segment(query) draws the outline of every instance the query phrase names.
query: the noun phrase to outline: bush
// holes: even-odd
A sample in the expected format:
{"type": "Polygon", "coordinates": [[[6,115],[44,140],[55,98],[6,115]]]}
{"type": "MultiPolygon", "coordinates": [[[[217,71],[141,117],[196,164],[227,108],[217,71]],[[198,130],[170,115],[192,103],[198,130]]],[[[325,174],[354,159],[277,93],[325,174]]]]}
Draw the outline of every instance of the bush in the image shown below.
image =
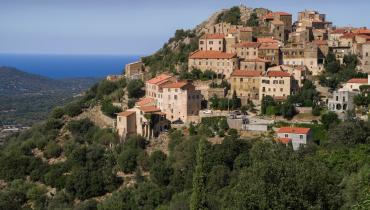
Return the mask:
{"type": "Polygon", "coordinates": [[[79,102],[73,102],[69,104],[65,107],[65,110],[66,114],[70,116],[70,117],[74,117],[80,114],[81,112],[82,114],[83,109],[82,104],[79,102]]]}
{"type": "Polygon", "coordinates": [[[144,85],[143,81],[139,80],[132,80],[128,83],[127,88],[129,98],[139,98],[143,96],[144,92],[142,89],[144,86],[144,85]]]}
{"type": "Polygon", "coordinates": [[[62,150],[61,146],[56,143],[57,142],[52,141],[50,142],[49,142],[45,148],[44,153],[45,157],[48,158],[54,158],[59,157],[62,151],[62,150]]]}
{"type": "Polygon", "coordinates": [[[108,95],[117,89],[118,87],[116,83],[105,80],[101,81],[103,82],[100,82],[97,88],[97,94],[98,98],[102,98],[104,96],[108,95]]]}
{"type": "Polygon", "coordinates": [[[51,117],[56,119],[60,119],[64,114],[64,109],[60,107],[58,107],[54,109],[51,114],[51,117]]]}
{"type": "Polygon", "coordinates": [[[111,100],[105,99],[107,100],[103,100],[101,108],[101,111],[106,115],[112,118],[116,117],[116,114],[122,111],[123,110],[119,107],[113,105],[111,100]]]}

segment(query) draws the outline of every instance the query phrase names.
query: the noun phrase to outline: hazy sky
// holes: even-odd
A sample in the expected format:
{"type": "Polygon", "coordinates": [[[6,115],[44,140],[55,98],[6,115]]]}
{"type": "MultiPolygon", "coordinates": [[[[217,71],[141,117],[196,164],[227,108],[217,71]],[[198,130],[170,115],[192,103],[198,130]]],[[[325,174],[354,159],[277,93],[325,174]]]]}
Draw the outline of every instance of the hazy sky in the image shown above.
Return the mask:
{"type": "Polygon", "coordinates": [[[38,53],[71,54],[135,54],[143,55],[149,54],[161,47],[173,34],[177,28],[192,28],[218,10],[242,3],[251,7],[264,7],[276,11],[286,11],[291,13],[296,17],[297,12],[306,9],[314,9],[327,14],[328,19],[332,21],[335,25],[370,26],[370,0],[250,0],[246,1],[228,0],[183,0],[179,1],[173,0],[0,0],[0,53],[38,53]]]}

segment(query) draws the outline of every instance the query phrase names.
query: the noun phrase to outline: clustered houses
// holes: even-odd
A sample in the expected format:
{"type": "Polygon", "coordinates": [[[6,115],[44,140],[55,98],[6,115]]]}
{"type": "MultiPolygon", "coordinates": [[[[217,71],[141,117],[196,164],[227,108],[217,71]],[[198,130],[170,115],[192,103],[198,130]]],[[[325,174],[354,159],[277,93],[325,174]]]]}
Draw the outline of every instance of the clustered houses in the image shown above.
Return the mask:
{"type": "MultiPolygon", "coordinates": [[[[303,85],[305,79],[322,73],[327,53],[332,52],[342,64],[345,54],[356,54],[359,59],[358,71],[370,72],[370,30],[365,28],[336,28],[326,19],[326,15],[318,12],[306,10],[298,13],[298,19],[293,23],[291,14],[284,12],[262,12],[257,14],[258,26],[250,27],[243,25],[235,25],[225,22],[205,24],[201,29],[202,35],[199,39],[199,48],[188,56],[188,70],[212,71],[217,74],[217,79],[225,79],[230,83],[229,98],[234,91],[244,105],[252,100],[257,106],[263,97],[270,96],[277,100],[286,100],[288,96],[297,92],[303,85]]],[[[167,74],[162,74],[145,82],[145,97],[139,100],[133,108],[118,114],[117,119],[117,128],[119,135],[123,138],[134,134],[138,134],[150,138],[157,135],[172,123],[181,121],[187,123],[191,122],[201,109],[201,101],[215,95],[222,97],[226,95],[225,89],[212,87],[203,82],[179,81],[177,77],[167,74]]],[[[329,111],[343,112],[354,108],[353,99],[359,91],[361,85],[370,85],[370,79],[356,78],[348,81],[341,89],[334,91],[333,96],[327,102],[329,111]]],[[[303,144],[312,139],[311,129],[307,128],[284,127],[277,132],[278,140],[284,143],[292,143],[294,149],[298,149],[303,144]]],[[[141,61],[126,65],[126,79],[143,79],[144,65],[141,61]]],[[[244,22],[250,18],[245,15],[241,17],[244,22]]],[[[253,11],[249,8],[240,7],[244,11],[253,11]]]]}
{"type": "Polygon", "coordinates": [[[344,55],[349,54],[353,54],[357,55],[360,61],[358,68],[364,72],[369,73],[370,71],[370,29],[362,28],[358,29],[352,28],[340,28],[333,30],[329,30],[328,37],[328,45],[329,51],[333,52],[338,60],[342,63],[344,55]]]}
{"type": "Polygon", "coordinates": [[[201,105],[202,96],[199,90],[195,90],[195,87],[191,81],[178,81],[176,77],[168,74],[162,74],[145,82],[146,92],[145,97],[141,99],[136,103],[134,108],[125,111],[117,114],[117,128],[119,136],[124,139],[131,135],[141,135],[147,138],[155,137],[164,130],[169,128],[169,124],[174,121],[189,122],[189,117],[191,116],[198,115],[201,105]]]}

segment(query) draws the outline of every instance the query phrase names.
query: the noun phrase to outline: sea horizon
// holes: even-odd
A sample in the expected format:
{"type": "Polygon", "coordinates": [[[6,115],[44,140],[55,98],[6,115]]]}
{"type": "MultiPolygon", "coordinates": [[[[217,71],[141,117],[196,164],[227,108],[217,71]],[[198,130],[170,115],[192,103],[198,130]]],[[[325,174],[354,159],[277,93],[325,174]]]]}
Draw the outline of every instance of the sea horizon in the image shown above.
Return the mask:
{"type": "Polygon", "coordinates": [[[101,78],[111,74],[119,74],[123,73],[126,64],[139,60],[144,55],[130,55],[108,54],[52,54],[30,53],[0,53],[0,66],[11,67],[30,73],[39,75],[55,79],[77,78],[86,77],[101,78]]]}

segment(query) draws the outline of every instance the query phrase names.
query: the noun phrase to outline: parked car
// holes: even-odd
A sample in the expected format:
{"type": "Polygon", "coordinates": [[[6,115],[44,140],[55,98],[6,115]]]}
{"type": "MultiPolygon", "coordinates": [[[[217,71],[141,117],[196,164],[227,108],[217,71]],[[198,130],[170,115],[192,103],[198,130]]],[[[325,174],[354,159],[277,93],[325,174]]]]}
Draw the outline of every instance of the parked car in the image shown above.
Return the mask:
{"type": "Polygon", "coordinates": [[[204,109],[203,114],[212,114],[213,113],[212,110],[205,110],[204,109]]]}

